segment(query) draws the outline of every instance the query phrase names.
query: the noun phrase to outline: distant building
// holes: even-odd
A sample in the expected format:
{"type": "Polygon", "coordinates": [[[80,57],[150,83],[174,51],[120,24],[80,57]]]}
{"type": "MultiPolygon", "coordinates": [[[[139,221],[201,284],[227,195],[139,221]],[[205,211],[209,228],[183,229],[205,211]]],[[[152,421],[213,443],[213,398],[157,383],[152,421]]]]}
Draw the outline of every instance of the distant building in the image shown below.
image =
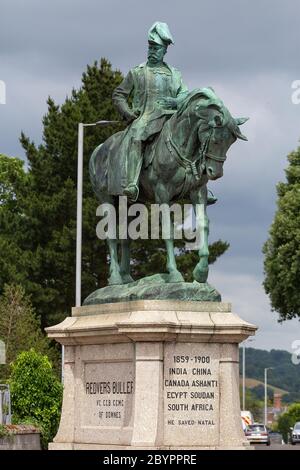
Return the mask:
{"type": "Polygon", "coordinates": [[[267,421],[268,425],[272,425],[275,421],[277,421],[279,416],[287,410],[287,406],[283,406],[282,403],[282,394],[280,393],[274,393],[273,402],[273,407],[268,407],[267,410],[267,421]]]}

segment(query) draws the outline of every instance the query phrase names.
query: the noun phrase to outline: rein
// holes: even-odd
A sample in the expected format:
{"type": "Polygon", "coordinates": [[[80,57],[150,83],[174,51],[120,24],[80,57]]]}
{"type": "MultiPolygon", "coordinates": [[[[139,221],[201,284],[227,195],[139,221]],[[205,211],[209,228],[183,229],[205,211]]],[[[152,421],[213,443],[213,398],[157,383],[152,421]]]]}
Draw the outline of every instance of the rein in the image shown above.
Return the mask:
{"type": "Polygon", "coordinates": [[[207,157],[215,161],[219,161],[224,162],[226,158],[221,158],[209,152],[208,151],[210,140],[212,135],[213,129],[211,129],[209,134],[207,138],[201,146],[198,157],[193,161],[184,156],[172,138],[171,133],[170,125],[170,121],[167,121],[166,125],[167,129],[167,134],[165,140],[166,145],[169,151],[176,160],[178,164],[186,170],[186,176],[184,184],[181,193],[179,197],[183,197],[189,189],[192,183],[193,176],[199,182],[204,172],[207,157]]]}
{"type": "Polygon", "coordinates": [[[167,136],[165,140],[167,147],[170,152],[176,159],[179,164],[184,168],[191,171],[194,177],[198,180],[200,179],[203,173],[205,166],[206,159],[207,157],[215,161],[219,161],[224,162],[227,158],[221,158],[209,152],[208,151],[209,146],[212,133],[212,128],[208,137],[204,142],[200,149],[199,156],[193,161],[184,156],[172,138],[170,128],[169,122],[167,122],[167,136]],[[201,162],[200,167],[200,173],[196,165],[199,162],[201,162]]]}

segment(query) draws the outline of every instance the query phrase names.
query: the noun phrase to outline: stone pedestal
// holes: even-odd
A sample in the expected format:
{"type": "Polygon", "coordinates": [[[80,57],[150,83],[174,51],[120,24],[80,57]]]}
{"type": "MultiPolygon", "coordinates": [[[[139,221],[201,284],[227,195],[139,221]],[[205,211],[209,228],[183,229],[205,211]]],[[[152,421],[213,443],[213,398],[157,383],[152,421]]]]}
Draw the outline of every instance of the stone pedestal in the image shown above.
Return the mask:
{"type": "Polygon", "coordinates": [[[231,311],[231,304],[215,302],[152,300],[137,301],[87,306],[72,309],[72,317],[66,318],[62,323],[47,329],[48,336],[55,339],[65,346],[64,373],[64,394],[62,414],[59,431],[49,449],[245,449],[248,445],[242,430],[239,399],[238,344],[254,333],[257,327],[242,320],[231,311]]]}

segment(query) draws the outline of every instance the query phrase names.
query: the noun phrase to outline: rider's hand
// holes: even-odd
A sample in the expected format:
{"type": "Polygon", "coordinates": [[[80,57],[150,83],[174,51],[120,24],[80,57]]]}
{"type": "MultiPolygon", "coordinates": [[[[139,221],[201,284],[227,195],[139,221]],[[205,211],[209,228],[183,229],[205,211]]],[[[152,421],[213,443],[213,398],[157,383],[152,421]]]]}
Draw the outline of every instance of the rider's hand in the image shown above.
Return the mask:
{"type": "Polygon", "coordinates": [[[124,116],[124,117],[128,123],[130,123],[139,117],[139,113],[138,112],[134,112],[130,111],[132,112],[127,112],[124,116]]]}
{"type": "Polygon", "coordinates": [[[159,102],[160,106],[164,108],[165,109],[176,109],[177,105],[177,102],[175,98],[167,97],[160,99],[159,102]]]}

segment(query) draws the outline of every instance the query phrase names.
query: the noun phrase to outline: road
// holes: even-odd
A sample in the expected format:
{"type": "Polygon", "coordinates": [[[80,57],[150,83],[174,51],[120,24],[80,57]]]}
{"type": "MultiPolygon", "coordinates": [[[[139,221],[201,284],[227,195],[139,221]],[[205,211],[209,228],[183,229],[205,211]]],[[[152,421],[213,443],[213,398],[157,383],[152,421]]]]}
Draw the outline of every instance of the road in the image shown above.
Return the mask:
{"type": "Polygon", "coordinates": [[[275,444],[271,444],[270,446],[262,445],[257,445],[255,446],[255,450],[300,450],[300,445],[288,445],[290,444],[285,445],[275,444]]]}

